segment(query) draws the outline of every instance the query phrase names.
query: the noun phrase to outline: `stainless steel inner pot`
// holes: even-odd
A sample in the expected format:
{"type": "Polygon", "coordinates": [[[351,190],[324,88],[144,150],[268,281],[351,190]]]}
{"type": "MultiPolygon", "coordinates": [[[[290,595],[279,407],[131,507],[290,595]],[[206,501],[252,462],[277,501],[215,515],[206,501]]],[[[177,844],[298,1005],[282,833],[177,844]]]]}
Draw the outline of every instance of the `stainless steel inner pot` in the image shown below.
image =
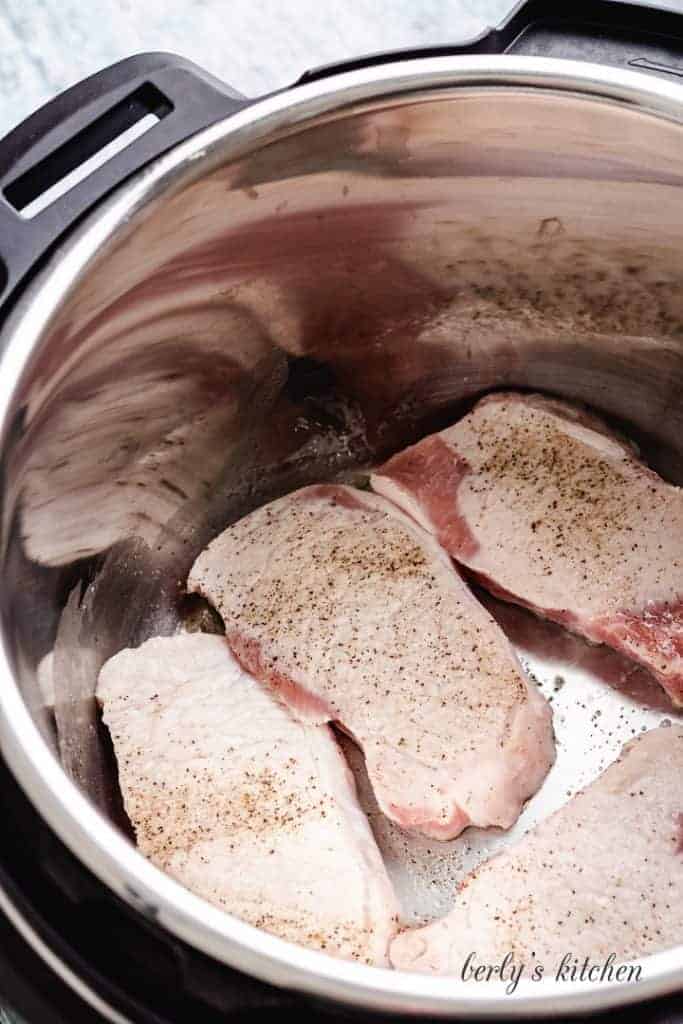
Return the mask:
{"type": "MultiPolygon", "coordinates": [[[[108,656],[199,613],[183,596],[183,581],[194,556],[221,527],[268,499],[313,480],[360,477],[375,460],[452,419],[492,387],[539,389],[589,404],[637,438],[649,462],[668,480],[683,484],[683,87],[634,73],[573,62],[520,57],[421,59],[336,75],[261,101],[171,151],[118,190],[56,252],[20,300],[4,330],[0,385],[3,444],[0,741],[4,757],[47,822],[108,886],[180,937],[216,958],[266,980],[353,1004],[397,1012],[504,1016],[586,1011],[670,992],[683,985],[683,946],[646,958],[640,985],[521,984],[513,997],[497,986],[394,973],[332,960],[260,932],[206,905],[142,859],[125,833],[111,755],[97,720],[93,692],[98,669],[108,656]],[[49,657],[55,695],[46,690],[49,657]]],[[[490,601],[528,666],[554,701],[560,755],[550,780],[512,833],[517,835],[597,774],[633,733],[675,714],[649,678],[612,652],[588,646],[524,612],[490,601]]],[[[448,845],[406,838],[382,820],[365,789],[361,759],[347,743],[368,811],[411,921],[445,912],[459,877],[510,837],[472,831],[448,845]]]]}

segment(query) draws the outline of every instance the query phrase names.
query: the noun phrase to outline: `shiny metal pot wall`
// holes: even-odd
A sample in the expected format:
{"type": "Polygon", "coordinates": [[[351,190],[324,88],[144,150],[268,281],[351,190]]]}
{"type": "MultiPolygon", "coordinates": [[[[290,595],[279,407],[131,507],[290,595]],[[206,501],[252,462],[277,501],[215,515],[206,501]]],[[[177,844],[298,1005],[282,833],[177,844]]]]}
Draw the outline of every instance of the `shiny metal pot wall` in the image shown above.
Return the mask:
{"type": "Polygon", "coordinates": [[[259,102],[169,152],[119,189],[60,247],[20,300],[4,330],[0,393],[3,433],[1,738],[3,755],[44,817],[99,877],[131,903],[151,908],[168,929],[217,958],[262,978],[368,1007],[432,1014],[505,1015],[587,1010],[671,991],[683,983],[683,947],[650,957],[640,986],[521,984],[512,997],[491,986],[398,974],[332,960],[265,935],[205,905],[148,864],[122,833],[109,753],[100,741],[92,692],[100,664],[118,648],[173,629],[186,609],[182,582],[194,555],[221,526],[260,503],[307,481],[348,475],[455,415],[483,390],[498,387],[537,388],[589,403],[637,435],[653,465],[671,480],[683,482],[683,92],[678,85],[589,65],[529,58],[470,58],[413,61],[339,75],[259,102]],[[52,648],[58,742],[37,666],[52,648]]]}

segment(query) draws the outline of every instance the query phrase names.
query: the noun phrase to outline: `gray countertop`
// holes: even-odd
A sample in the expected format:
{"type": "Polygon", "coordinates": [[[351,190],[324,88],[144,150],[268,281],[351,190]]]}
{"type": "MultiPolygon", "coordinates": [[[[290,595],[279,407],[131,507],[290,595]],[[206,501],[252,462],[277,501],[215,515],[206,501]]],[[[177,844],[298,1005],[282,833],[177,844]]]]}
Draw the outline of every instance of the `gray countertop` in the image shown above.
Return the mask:
{"type": "MultiPolygon", "coordinates": [[[[343,5],[334,0],[97,0],[0,0],[0,137],[40,105],[71,84],[124,57],[144,51],[167,50],[190,58],[249,97],[292,83],[308,68],[378,51],[463,41],[500,22],[518,0],[351,0],[343,5]]],[[[683,0],[635,0],[682,12],[683,0]]]]}
{"type": "Polygon", "coordinates": [[[144,4],[138,0],[0,0],[0,137],[49,98],[80,79],[121,58],[146,50],[170,50],[192,59],[250,97],[293,82],[307,68],[366,53],[415,45],[441,44],[473,37],[487,24],[496,24],[514,4],[514,0],[353,0],[343,6],[333,0],[148,0],[144,4]]]}

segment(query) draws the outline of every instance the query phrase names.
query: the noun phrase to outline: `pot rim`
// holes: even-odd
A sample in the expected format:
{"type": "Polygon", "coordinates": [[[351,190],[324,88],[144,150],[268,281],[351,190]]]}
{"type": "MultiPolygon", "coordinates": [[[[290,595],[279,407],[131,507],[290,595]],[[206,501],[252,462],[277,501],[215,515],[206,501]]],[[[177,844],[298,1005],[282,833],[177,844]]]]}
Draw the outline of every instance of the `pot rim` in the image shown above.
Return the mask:
{"type": "MultiPolygon", "coordinates": [[[[16,683],[3,636],[0,651],[0,750],[22,788],[45,820],[72,852],[120,898],[185,942],[225,964],[270,983],[339,1002],[387,1012],[437,1016],[511,1017],[590,1012],[646,999],[683,989],[683,945],[641,959],[644,979],[636,983],[540,982],[521,981],[514,996],[505,995],[497,982],[468,985],[460,979],[413,975],[338,960],[267,934],[209,905],[155,867],[105,818],[67,776],[31,718],[16,683]]],[[[471,56],[413,59],[338,74],[291,88],[259,100],[170,150],[123,184],[60,244],[17,301],[0,336],[0,436],[5,437],[14,391],[55,312],[112,240],[119,237],[147,205],[190,183],[220,164],[240,158],[284,132],[298,131],[317,117],[336,114],[364,102],[411,100],[446,89],[504,87],[565,93],[621,105],[681,123],[683,119],[683,86],[643,74],[585,62],[532,57],[471,56]]]]}

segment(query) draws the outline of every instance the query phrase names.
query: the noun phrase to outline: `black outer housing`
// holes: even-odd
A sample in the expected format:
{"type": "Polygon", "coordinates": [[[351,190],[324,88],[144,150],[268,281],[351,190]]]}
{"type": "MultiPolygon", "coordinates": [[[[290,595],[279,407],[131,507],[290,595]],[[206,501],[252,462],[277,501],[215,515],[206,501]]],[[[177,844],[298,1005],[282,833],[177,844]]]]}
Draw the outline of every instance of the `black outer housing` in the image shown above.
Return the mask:
{"type": "MultiPolygon", "coordinates": [[[[119,184],[178,143],[248,105],[249,101],[192,63],[172,54],[154,53],[129,58],[81,82],[33,114],[0,142],[0,324],[23,286],[62,237],[119,184]],[[122,113],[133,94],[150,87],[166,101],[161,121],[35,217],[23,219],[6,199],[6,190],[22,176],[56,178],[63,162],[74,164],[74,149],[87,137],[90,153],[112,137],[112,118],[122,113]]],[[[33,807],[0,756],[0,887],[32,930],[104,1003],[135,1024],[216,1024],[227,1019],[254,1021],[288,1008],[307,1021],[347,1019],[353,1014],[261,983],[221,965],[170,935],[154,919],[115,896],[63,845],[33,807]]],[[[425,56],[516,53],[589,60],[660,75],[683,77],[683,16],[672,11],[611,0],[528,0],[517,7],[503,24],[467,44],[379,54],[305,72],[301,84],[345,71],[425,56]]],[[[6,917],[0,915],[0,998],[22,1015],[28,1024],[95,1024],[103,1019],[62,981],[27,944],[6,917]]],[[[619,1012],[624,1023],[683,1024],[683,994],[619,1012]]]]}

